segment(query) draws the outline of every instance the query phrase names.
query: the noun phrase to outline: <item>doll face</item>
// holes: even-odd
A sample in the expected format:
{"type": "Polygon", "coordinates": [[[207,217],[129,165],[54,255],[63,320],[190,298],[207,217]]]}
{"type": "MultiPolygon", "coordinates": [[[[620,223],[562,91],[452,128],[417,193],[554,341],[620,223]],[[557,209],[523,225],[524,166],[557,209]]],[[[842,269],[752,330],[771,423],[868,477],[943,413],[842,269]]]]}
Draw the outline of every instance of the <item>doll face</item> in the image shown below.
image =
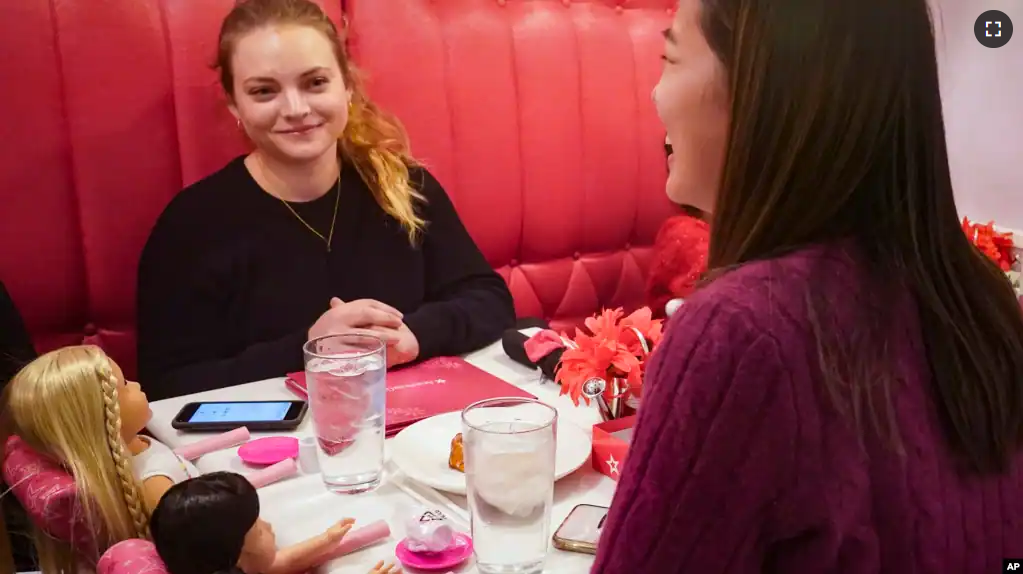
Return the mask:
{"type": "Polygon", "coordinates": [[[126,442],[131,442],[146,425],[153,416],[146,396],[137,382],[126,380],[120,367],[111,360],[112,370],[118,381],[118,400],[121,414],[122,436],[126,442]]]}
{"type": "Polygon", "coordinates": [[[276,557],[277,552],[275,535],[272,526],[259,517],[245,536],[244,544],[238,566],[246,572],[251,574],[268,572],[276,557]]]}

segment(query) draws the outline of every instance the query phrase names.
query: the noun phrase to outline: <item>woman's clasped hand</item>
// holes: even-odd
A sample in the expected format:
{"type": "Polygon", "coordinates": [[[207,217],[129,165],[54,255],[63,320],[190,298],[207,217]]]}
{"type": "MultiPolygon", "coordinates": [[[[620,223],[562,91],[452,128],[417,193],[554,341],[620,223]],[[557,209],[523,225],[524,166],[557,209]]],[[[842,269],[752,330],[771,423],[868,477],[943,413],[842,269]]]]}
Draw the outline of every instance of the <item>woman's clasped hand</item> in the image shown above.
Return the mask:
{"type": "Polygon", "coordinates": [[[309,330],[309,339],[341,333],[355,329],[367,329],[383,340],[387,346],[387,357],[388,367],[410,362],[416,359],[419,353],[419,341],[403,321],[403,314],[392,306],[372,299],[359,299],[348,303],[334,296],[330,301],[328,310],[324,312],[309,330]]]}

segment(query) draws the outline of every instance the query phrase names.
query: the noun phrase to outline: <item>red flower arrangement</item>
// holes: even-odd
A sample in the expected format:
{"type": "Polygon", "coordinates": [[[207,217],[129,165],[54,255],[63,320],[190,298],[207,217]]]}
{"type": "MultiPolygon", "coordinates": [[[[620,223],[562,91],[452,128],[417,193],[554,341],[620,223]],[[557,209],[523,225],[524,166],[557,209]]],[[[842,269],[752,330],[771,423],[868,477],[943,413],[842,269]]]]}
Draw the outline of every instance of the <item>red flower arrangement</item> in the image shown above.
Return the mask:
{"type": "Polygon", "coordinates": [[[974,223],[964,217],[962,223],[963,230],[971,241],[983,252],[989,257],[1004,271],[1009,272],[1016,260],[1013,237],[1011,233],[1006,233],[995,231],[993,221],[986,224],[974,223]]]}
{"type": "Polygon", "coordinates": [[[621,308],[607,309],[596,315],[587,319],[584,324],[589,333],[577,328],[574,337],[561,336],[569,343],[561,358],[556,380],[561,386],[561,394],[569,394],[577,406],[581,397],[589,405],[589,398],[583,394],[583,386],[591,379],[601,379],[607,382],[604,392],[604,399],[609,403],[625,394],[639,398],[642,390],[644,369],[646,358],[660,340],[662,333],[662,319],[653,319],[650,308],[644,307],[626,316],[621,308]],[[625,383],[624,390],[612,383],[617,378],[625,383]]]}

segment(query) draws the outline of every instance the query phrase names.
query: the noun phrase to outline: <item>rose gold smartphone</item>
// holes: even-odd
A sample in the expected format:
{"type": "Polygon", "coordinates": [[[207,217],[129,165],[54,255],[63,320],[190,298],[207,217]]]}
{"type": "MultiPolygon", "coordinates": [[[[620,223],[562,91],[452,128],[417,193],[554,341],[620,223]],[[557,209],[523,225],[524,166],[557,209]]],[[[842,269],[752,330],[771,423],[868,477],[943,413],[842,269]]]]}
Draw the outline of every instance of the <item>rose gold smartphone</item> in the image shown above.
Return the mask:
{"type": "Polygon", "coordinates": [[[561,550],[591,554],[596,554],[597,544],[608,513],[608,507],[585,504],[581,504],[574,507],[562,524],[558,528],[553,537],[554,546],[561,550]]]}

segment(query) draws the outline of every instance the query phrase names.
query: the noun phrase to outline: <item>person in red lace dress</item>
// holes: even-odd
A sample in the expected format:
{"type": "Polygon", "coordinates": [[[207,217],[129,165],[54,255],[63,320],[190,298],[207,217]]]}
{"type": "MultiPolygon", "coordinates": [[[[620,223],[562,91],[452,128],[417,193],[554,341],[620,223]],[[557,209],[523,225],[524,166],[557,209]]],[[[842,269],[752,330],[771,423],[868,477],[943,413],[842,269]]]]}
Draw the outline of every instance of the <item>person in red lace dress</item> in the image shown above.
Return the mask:
{"type": "MultiPolygon", "coordinates": [[[[664,316],[667,303],[674,299],[683,299],[692,292],[701,276],[706,269],[709,244],[709,235],[708,214],[692,206],[681,205],[683,213],[669,218],[663,223],[655,239],[654,251],[646,289],[647,302],[655,316],[664,316]]],[[[666,139],[665,147],[670,169],[671,149],[670,141],[666,139]]]]}
{"type": "Polygon", "coordinates": [[[667,219],[662,225],[656,237],[654,248],[654,254],[647,283],[647,299],[650,307],[656,315],[664,315],[667,302],[673,299],[684,299],[693,291],[699,279],[706,269],[709,243],[709,226],[699,211],[694,208],[683,207],[684,213],[667,219]]]}

